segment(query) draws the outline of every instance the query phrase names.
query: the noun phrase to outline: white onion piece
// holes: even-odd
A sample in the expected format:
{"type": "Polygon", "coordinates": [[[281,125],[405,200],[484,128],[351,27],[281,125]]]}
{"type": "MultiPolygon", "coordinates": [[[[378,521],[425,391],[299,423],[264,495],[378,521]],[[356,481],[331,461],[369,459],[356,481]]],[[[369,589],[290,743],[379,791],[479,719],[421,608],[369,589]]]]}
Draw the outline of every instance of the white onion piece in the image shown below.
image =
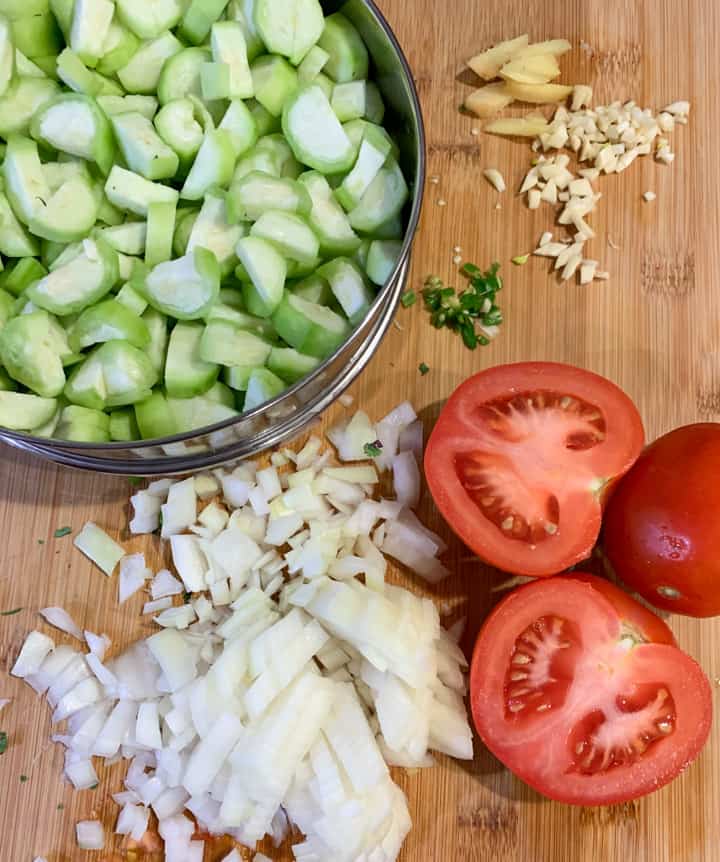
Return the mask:
{"type": "MultiPolygon", "coordinates": [[[[327,434],[338,450],[338,456],[341,461],[365,461],[368,457],[364,447],[373,443],[377,440],[377,433],[367,414],[362,411],[357,411],[349,422],[327,434]]],[[[298,468],[300,468],[300,459],[298,455],[298,468]]]]}
{"type": "Polygon", "coordinates": [[[234,527],[231,519],[230,526],[209,543],[209,553],[212,558],[223,570],[227,575],[244,577],[263,553],[255,541],[238,527],[234,527]]]}
{"type": "Polygon", "coordinates": [[[199,544],[199,540],[194,536],[183,534],[171,536],[171,546],[173,561],[187,591],[192,592],[198,592],[205,588],[204,576],[207,569],[207,562],[199,544]]]}
{"type": "Polygon", "coordinates": [[[54,643],[51,638],[36,630],[29,633],[11,670],[13,676],[24,678],[38,672],[41,665],[54,648],[54,643]]]}
{"type": "Polygon", "coordinates": [[[191,755],[183,780],[183,786],[192,795],[198,795],[208,790],[226,760],[239,741],[244,730],[242,722],[234,715],[230,713],[224,713],[214,724],[210,733],[206,738],[201,740],[191,755]]]}
{"type": "Polygon", "coordinates": [[[67,751],[65,758],[65,762],[64,771],[66,776],[77,790],[89,789],[98,784],[98,777],[96,773],[91,759],[82,757],[77,755],[72,751],[67,751]]]}
{"type": "Polygon", "coordinates": [[[155,480],[149,484],[146,490],[148,494],[155,496],[162,500],[167,498],[169,490],[175,482],[168,478],[164,479],[155,480]]]}
{"type": "Polygon", "coordinates": [[[421,478],[415,454],[410,451],[397,453],[392,459],[393,478],[397,501],[403,505],[411,508],[417,506],[420,500],[421,478]]]}
{"type": "Polygon", "coordinates": [[[460,617],[447,631],[448,635],[456,644],[460,642],[464,633],[467,622],[467,617],[460,617]]]}
{"type": "Polygon", "coordinates": [[[125,555],[125,550],[93,522],[87,522],[75,537],[73,543],[81,552],[95,563],[107,576],[111,576],[120,559],[125,555]]]}
{"type": "Polygon", "coordinates": [[[168,596],[144,603],[142,614],[146,615],[162,611],[172,606],[172,599],[168,596]]]}
{"type": "Polygon", "coordinates": [[[131,534],[149,534],[158,530],[160,523],[161,499],[156,495],[152,494],[148,491],[140,491],[131,497],[130,502],[133,507],[134,515],[128,524],[131,534]]]}
{"type": "Polygon", "coordinates": [[[48,654],[40,666],[38,671],[25,677],[25,681],[39,694],[44,694],[47,690],[56,680],[75,656],[80,655],[68,645],[61,644],[48,654]]]}
{"type": "Polygon", "coordinates": [[[40,615],[51,625],[71,635],[80,641],[84,640],[82,631],[79,627],[66,611],[60,607],[48,607],[39,611],[40,615]]]}
{"type": "Polygon", "coordinates": [[[126,700],[121,700],[116,705],[108,717],[93,746],[93,754],[104,757],[111,757],[118,751],[130,727],[136,722],[137,705],[134,701],[126,700]]]}
{"type": "Polygon", "coordinates": [[[250,490],[252,486],[250,482],[239,478],[233,475],[226,475],[222,477],[222,484],[223,496],[226,502],[234,508],[239,508],[243,506],[247,503],[250,490]]]}
{"type": "Polygon", "coordinates": [[[151,806],[159,820],[177,815],[182,811],[189,796],[186,790],[181,787],[173,787],[163,792],[155,801],[151,806]]]}
{"type": "Polygon", "coordinates": [[[315,620],[303,628],[302,632],[282,658],[276,657],[248,689],[245,695],[245,706],[251,718],[257,718],[302,670],[310,660],[328,641],[329,636],[315,620]]]}
{"type": "MultiPolygon", "coordinates": [[[[236,849],[232,849],[220,862],[243,862],[243,859],[240,855],[236,849]]],[[[262,854],[256,854],[254,858],[253,862],[257,862],[259,855],[262,859],[262,854]]],[[[269,859],[268,862],[272,862],[269,859]]]]}
{"type": "Polygon", "coordinates": [[[144,702],[139,705],[136,723],[135,737],[138,744],[153,749],[157,749],[162,748],[162,738],[160,733],[158,707],[156,702],[149,701],[144,702]]]}
{"type": "Polygon", "coordinates": [[[104,698],[105,694],[104,689],[94,677],[90,677],[81,681],[74,687],[60,698],[52,717],[53,724],[57,723],[104,698]]]}
{"type": "Polygon", "coordinates": [[[84,637],[90,651],[92,653],[101,661],[103,660],[107,650],[111,645],[111,639],[105,634],[98,635],[87,630],[84,633],[84,637]]]}
{"type": "Polygon", "coordinates": [[[276,468],[273,466],[256,472],[256,480],[263,492],[267,500],[271,500],[278,496],[282,493],[282,488],[278,472],[276,468]]]}
{"type": "Polygon", "coordinates": [[[162,522],[161,537],[166,538],[178,534],[195,523],[197,515],[197,498],[195,490],[194,479],[191,477],[182,481],[172,484],[168,491],[167,502],[161,506],[162,522]]]}
{"type": "Polygon", "coordinates": [[[146,643],[154,657],[160,666],[171,691],[175,691],[194,679],[197,675],[195,655],[187,642],[176,629],[166,629],[147,639],[146,643]]]}
{"type": "Polygon", "coordinates": [[[212,499],[215,495],[219,493],[220,485],[217,479],[210,474],[199,474],[194,477],[194,482],[195,492],[198,498],[204,501],[212,499]]]}
{"type": "Polygon", "coordinates": [[[145,582],[151,575],[150,570],[146,567],[144,554],[125,555],[120,562],[119,581],[119,593],[118,601],[121,605],[136,592],[144,586],[145,582]]]}
{"type": "Polygon", "coordinates": [[[130,834],[135,827],[137,820],[137,813],[142,807],[131,803],[125,805],[119,813],[116,824],[115,830],[115,834],[126,835],[130,834]]]}
{"type": "Polygon", "coordinates": [[[104,686],[112,693],[117,692],[119,687],[118,681],[114,674],[104,665],[97,655],[91,653],[86,656],[87,664],[99,682],[104,686]]]}
{"type": "Polygon", "coordinates": [[[398,444],[398,451],[403,452],[407,451],[414,452],[420,462],[422,458],[424,445],[424,431],[422,422],[418,419],[403,428],[400,434],[398,444]]]}
{"type": "Polygon", "coordinates": [[[188,604],[172,607],[165,610],[158,615],[154,619],[156,623],[164,628],[186,629],[192,623],[196,620],[196,613],[192,605],[188,604]]]}
{"type": "Polygon", "coordinates": [[[11,702],[11,698],[0,698],[0,711],[1,711],[11,702]]]}
{"type": "MultiPolygon", "coordinates": [[[[270,858],[265,855],[261,853],[256,853],[253,858],[253,862],[273,862],[270,858]]],[[[240,858],[238,855],[238,861],[240,858]]],[[[222,861],[225,862],[225,860],[222,861]]]]}
{"type": "Polygon", "coordinates": [[[197,522],[211,532],[213,537],[221,532],[226,526],[229,519],[229,515],[226,509],[217,502],[213,502],[206,506],[200,514],[197,522]]]}
{"type": "Polygon", "coordinates": [[[47,862],[47,860],[43,857],[37,857],[32,861],[35,862],[47,862]]]}
{"type": "Polygon", "coordinates": [[[151,595],[153,600],[157,599],[180,594],[184,591],[183,585],[178,579],[174,577],[170,571],[166,569],[162,569],[156,575],[151,584],[151,595]]]}
{"type": "Polygon", "coordinates": [[[91,677],[91,672],[83,655],[79,653],[75,653],[63,669],[57,676],[48,689],[46,697],[51,707],[55,708],[61,698],[83,680],[91,677]]]}
{"type": "Polygon", "coordinates": [[[375,467],[372,465],[363,465],[365,466],[341,467],[326,467],[323,471],[323,475],[350,483],[365,484],[376,484],[379,480],[375,467]]]}
{"type": "Polygon", "coordinates": [[[78,846],[82,849],[87,850],[96,850],[103,849],[105,845],[105,838],[102,824],[98,821],[80,821],[76,823],[76,837],[78,846]]]}

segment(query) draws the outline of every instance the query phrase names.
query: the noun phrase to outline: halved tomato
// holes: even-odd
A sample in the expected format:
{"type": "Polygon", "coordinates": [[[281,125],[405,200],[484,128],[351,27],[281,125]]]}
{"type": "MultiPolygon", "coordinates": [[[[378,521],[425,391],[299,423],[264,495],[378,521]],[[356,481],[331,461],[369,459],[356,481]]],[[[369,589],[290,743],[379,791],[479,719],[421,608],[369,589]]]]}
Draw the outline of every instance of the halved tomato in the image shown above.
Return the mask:
{"type": "Polygon", "coordinates": [[[586,558],[596,541],[600,527],[603,502],[612,483],[630,468],[643,448],[644,434],[640,415],[629,397],[611,382],[591,372],[559,363],[531,362],[494,367],[470,378],[453,393],[442,411],[432,433],[425,453],[425,473],[434,501],[455,532],[485,561],[508,572],[539,577],[554,574],[586,558]]]}
{"type": "Polygon", "coordinates": [[[472,714],[477,731],[489,750],[521,779],[546,796],[559,801],[583,805],[604,805],[633,799],[656,790],[676,777],[700,753],[709,733],[712,716],[711,686],[698,664],[674,645],[672,633],[659,618],[611,584],[588,575],[561,576],[528,584],[512,592],[495,609],[484,624],[475,646],[470,681],[472,714]]]}

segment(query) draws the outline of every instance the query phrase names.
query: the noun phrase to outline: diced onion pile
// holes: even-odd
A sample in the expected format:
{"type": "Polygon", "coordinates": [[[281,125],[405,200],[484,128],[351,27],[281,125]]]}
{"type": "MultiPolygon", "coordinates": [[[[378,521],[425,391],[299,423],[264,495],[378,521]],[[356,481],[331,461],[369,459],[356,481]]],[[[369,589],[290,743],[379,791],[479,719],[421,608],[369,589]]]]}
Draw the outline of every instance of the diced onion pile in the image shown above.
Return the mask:
{"type": "MultiPolygon", "coordinates": [[[[292,848],[297,861],[394,860],[411,825],[406,798],[391,777],[388,766],[421,767],[432,765],[431,750],[472,759],[472,738],[464,703],[466,661],[452,634],[442,628],[434,603],[386,581],[387,554],[433,582],[447,573],[437,558],[445,545],[412,514],[419,497],[422,426],[407,402],[375,425],[361,412],[328,433],[342,466],[315,436],[297,453],[287,449],[273,454],[269,468],[251,462],[174,482],[156,482],[133,496],[133,532],[158,530],[170,541],[175,571],[160,570],[149,585],[152,601],[170,601],[183,590],[192,594],[187,603],[166,607],[155,618],[160,630],[106,661],[107,640],[87,632],[87,655],[31,631],[12,671],[49,700],[54,723],[67,722],[52,738],[65,746],[65,773],[78,790],[98,782],[92,757],[129,760],[124,790],[113,797],[122,806],[115,831],[140,842],[148,828],[151,809],[157,817],[167,861],[203,860],[203,845],[187,812],[210,834],[228,834],[250,848],[269,834],[278,845],[294,825],[306,836],[292,848]],[[379,472],[392,471],[396,500],[377,496],[379,472]],[[368,464],[367,449],[381,453],[368,464]]],[[[152,577],[141,554],[120,559],[120,597],[122,601],[152,577]]],[[[104,846],[101,823],[77,823],[78,845],[90,848],[104,846]]]]}

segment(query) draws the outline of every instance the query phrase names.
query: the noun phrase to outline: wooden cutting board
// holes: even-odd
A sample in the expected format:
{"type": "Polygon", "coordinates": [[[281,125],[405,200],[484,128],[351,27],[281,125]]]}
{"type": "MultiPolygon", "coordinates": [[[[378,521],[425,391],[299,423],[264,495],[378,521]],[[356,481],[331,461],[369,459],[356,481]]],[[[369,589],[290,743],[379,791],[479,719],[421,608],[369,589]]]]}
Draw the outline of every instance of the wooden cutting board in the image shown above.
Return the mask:
{"type": "MultiPolygon", "coordinates": [[[[413,287],[429,272],[454,280],[453,247],[481,267],[499,259],[507,282],[501,298],[507,321],[494,345],[471,353],[447,331],[434,332],[421,309],[401,310],[380,351],[353,391],[359,405],[377,418],[401,399],[411,398],[429,429],[449,392],[468,375],[489,365],[516,360],[548,359],[569,361],[605,375],[624,387],[640,407],[651,439],[675,426],[699,420],[720,420],[719,253],[720,165],[717,155],[720,121],[717,39],[720,28],[720,6],[712,0],[453,0],[385,0],[381,4],[407,53],[418,83],[428,132],[428,174],[440,180],[429,186],[412,264],[413,287]],[[577,48],[563,62],[564,80],[592,84],[599,100],[633,99],[656,108],[679,98],[692,100],[691,123],[671,136],[677,160],[671,169],[642,158],[621,176],[601,180],[603,200],[591,220],[597,234],[589,250],[612,275],[608,283],[558,285],[541,258],[513,268],[510,257],[530,251],[553,220],[548,207],[532,213],[510,191],[500,196],[482,179],[483,168],[498,167],[514,190],[531,158],[527,145],[471,133],[481,125],[457,110],[474,77],[463,70],[462,59],[494,42],[527,31],[533,40],[566,36],[577,48]],[[641,201],[647,189],[658,194],[653,204],[641,201]],[[422,378],[416,369],[422,360],[432,369],[422,378]]],[[[720,850],[720,728],[717,724],[706,750],[684,776],[649,798],[615,807],[585,810],[548,802],[518,781],[477,743],[475,761],[464,764],[440,757],[436,769],[397,777],[408,794],[414,825],[401,857],[406,862],[472,862],[491,859],[495,862],[719,862],[720,850]]],[[[63,605],[84,628],[109,633],[116,651],[153,629],[140,618],[141,596],[118,608],[116,580],[107,579],[72,549],[71,537],[53,538],[54,529],[68,525],[75,531],[90,517],[124,540],[130,487],[126,480],[87,475],[41,464],[3,447],[0,453],[0,610],[23,608],[17,615],[0,617],[0,662],[8,670],[27,631],[37,624],[36,609],[49,605],[63,605]]],[[[110,832],[118,809],[109,797],[120,781],[119,767],[102,770],[99,789],[75,794],[62,784],[63,749],[49,742],[49,712],[26,685],[2,675],[0,693],[13,699],[0,718],[11,744],[0,760],[0,861],[29,862],[38,854],[53,862],[120,857],[79,852],[74,842],[74,821],[99,815],[110,832]]],[[[434,593],[448,619],[469,615],[468,648],[483,616],[496,599],[501,576],[484,569],[448,531],[425,496],[420,514],[449,541],[448,563],[456,573],[434,593]]],[[[669,620],[681,645],[698,659],[714,683],[720,675],[720,621],[677,618],[669,620]]],[[[126,546],[146,552],[159,565],[157,539],[132,539],[126,546]]],[[[205,855],[213,862],[224,855],[219,845],[205,855]]],[[[290,860],[289,852],[266,851],[276,860],[290,860]]]]}

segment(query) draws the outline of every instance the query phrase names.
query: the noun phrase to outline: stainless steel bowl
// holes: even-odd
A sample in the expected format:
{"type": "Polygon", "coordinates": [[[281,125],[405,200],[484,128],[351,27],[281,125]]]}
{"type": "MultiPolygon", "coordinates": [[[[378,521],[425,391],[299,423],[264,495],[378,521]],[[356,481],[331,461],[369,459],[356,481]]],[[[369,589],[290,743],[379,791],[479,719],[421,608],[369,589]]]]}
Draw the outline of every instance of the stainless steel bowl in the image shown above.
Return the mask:
{"type": "Polygon", "coordinates": [[[252,455],[299,434],[355,380],[374,354],[392,320],[406,281],[411,247],[416,231],[422,202],[425,170],[424,130],[419,102],[408,63],[390,27],[372,0],[349,0],[345,3],[321,0],[326,14],[340,10],[353,22],[363,36],[372,59],[372,74],[381,89],[387,108],[384,122],[399,144],[401,152],[400,161],[411,190],[411,199],[404,214],[406,226],[401,255],[390,278],[378,293],[365,319],[338,350],[311,374],[266,404],[216,425],[172,437],[127,443],[92,444],[46,439],[0,429],[0,440],[20,449],[61,464],[100,472],[129,475],[170,475],[209,467],[252,455]]]}

